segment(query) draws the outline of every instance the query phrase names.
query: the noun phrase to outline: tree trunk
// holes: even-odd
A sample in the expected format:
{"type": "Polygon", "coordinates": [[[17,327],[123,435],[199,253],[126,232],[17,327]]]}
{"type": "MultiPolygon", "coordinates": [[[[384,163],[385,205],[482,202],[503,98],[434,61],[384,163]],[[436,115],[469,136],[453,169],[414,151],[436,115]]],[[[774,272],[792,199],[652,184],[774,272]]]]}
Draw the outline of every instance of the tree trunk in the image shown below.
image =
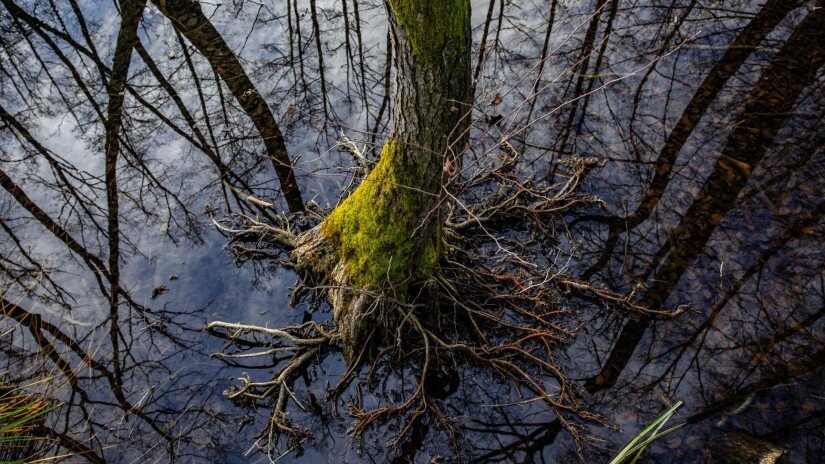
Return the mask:
{"type": "Polygon", "coordinates": [[[304,235],[293,256],[298,265],[326,275],[331,283],[330,298],[348,362],[354,362],[371,333],[384,333],[395,325],[388,304],[416,302],[413,296],[434,273],[441,251],[441,231],[443,216],[440,207],[445,178],[459,165],[459,154],[466,139],[470,94],[470,0],[387,0],[395,74],[394,105],[392,130],[376,166],[355,191],[333,211],[321,225],[304,235]]]}

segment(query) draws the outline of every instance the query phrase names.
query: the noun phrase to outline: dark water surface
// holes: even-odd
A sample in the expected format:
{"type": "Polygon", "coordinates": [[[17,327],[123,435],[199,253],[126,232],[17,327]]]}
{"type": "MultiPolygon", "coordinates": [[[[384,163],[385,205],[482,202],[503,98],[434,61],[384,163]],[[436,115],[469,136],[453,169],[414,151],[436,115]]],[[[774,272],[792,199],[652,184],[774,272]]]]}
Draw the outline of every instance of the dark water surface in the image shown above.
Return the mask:
{"type": "MultiPolygon", "coordinates": [[[[462,459],[472,462],[577,462],[605,462],[674,401],[685,402],[672,422],[688,425],[650,445],[641,462],[729,462],[732,443],[747,442],[750,449],[783,450],[785,462],[820,462],[825,451],[825,142],[825,6],[822,1],[654,0],[628,1],[474,0],[475,131],[464,165],[480,165],[499,156],[505,139],[524,156],[518,172],[525,177],[552,176],[557,162],[573,155],[596,157],[603,163],[588,175],[583,189],[603,202],[566,218],[571,237],[547,267],[627,295],[649,308],[680,309],[675,317],[648,317],[570,295],[570,326],[579,330],[554,361],[587,390],[586,407],[607,417],[610,427],[584,423],[587,442],[582,450],[540,402],[521,402],[477,372],[463,371],[458,392],[442,403],[461,431],[462,459]]],[[[133,55],[125,103],[121,158],[117,168],[117,234],[107,205],[102,114],[120,17],[111,1],[1,0],[0,19],[0,287],[4,317],[0,322],[0,380],[19,385],[49,376],[51,381],[32,389],[64,404],[46,417],[44,427],[65,462],[391,462],[400,452],[388,446],[392,425],[351,442],[348,419],[290,411],[317,435],[298,456],[286,447],[269,456],[254,450],[256,435],[269,417],[265,405],[256,409],[230,402],[223,394],[242,376],[265,380],[275,372],[270,358],[222,360],[210,355],[225,348],[222,340],[202,330],[207,322],[217,320],[275,327],[330,315],[289,301],[296,276],[272,260],[247,260],[239,267],[203,210],[268,214],[222,184],[211,152],[256,196],[285,211],[285,203],[254,127],[205,59],[149,4],[137,34],[144,52],[133,55]]],[[[381,1],[258,1],[203,2],[203,10],[236,54],[284,130],[304,198],[324,207],[335,204],[352,177],[351,158],[335,144],[343,133],[374,157],[388,130],[386,22],[381,1]]],[[[346,368],[334,355],[307,374],[301,403],[329,414],[324,391],[346,368]]],[[[439,430],[423,428],[402,447],[413,462],[449,462],[456,457],[439,430]]]]}

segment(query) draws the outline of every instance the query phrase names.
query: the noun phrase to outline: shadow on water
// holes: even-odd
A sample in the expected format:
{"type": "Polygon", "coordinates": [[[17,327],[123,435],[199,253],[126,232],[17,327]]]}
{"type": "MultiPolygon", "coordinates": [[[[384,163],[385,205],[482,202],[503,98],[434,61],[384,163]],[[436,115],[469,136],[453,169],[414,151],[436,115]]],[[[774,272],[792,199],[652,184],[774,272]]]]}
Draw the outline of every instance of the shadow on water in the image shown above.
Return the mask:
{"type": "MultiPolygon", "coordinates": [[[[444,398],[436,399],[461,433],[459,457],[434,425],[421,419],[397,448],[388,447],[392,422],[351,442],[347,431],[346,400],[368,405],[378,395],[402,395],[395,385],[351,393],[333,405],[325,401],[327,389],[347,369],[337,352],[301,375],[300,410],[316,437],[270,457],[253,447],[268,418],[269,403],[234,403],[224,396],[240,379],[272,376],[280,356],[220,358],[230,342],[203,329],[207,322],[221,320],[272,327],[326,319],[328,308],[320,301],[290,301],[297,276],[280,264],[286,256],[225,250],[226,239],[202,212],[241,213],[275,222],[281,212],[332,206],[358,175],[351,156],[335,144],[342,132],[373,160],[389,122],[391,62],[382,2],[372,0],[204,3],[199,11],[186,2],[120,2],[122,8],[78,2],[0,0],[0,309],[0,384],[22,385],[51,377],[29,392],[64,403],[37,426],[48,452],[72,462],[423,462],[604,462],[677,399],[686,403],[674,419],[688,425],[647,447],[644,462],[752,462],[781,455],[778,462],[816,462],[825,449],[825,334],[825,142],[825,6],[822,1],[544,1],[526,4],[501,0],[473,0],[475,128],[464,162],[469,166],[502,159],[510,148],[522,153],[520,176],[552,179],[564,175],[554,167],[573,154],[601,159],[582,187],[604,202],[564,217],[570,234],[563,251],[547,259],[548,270],[576,277],[650,308],[682,308],[674,317],[638,315],[571,292],[566,322],[579,330],[552,359],[587,392],[585,408],[606,417],[608,426],[584,423],[586,441],[576,442],[552,411],[469,368],[444,377],[444,398]],[[281,169],[287,152],[296,166],[295,177],[281,169]]],[[[243,350],[268,350],[272,342],[252,337],[243,350]]]]}

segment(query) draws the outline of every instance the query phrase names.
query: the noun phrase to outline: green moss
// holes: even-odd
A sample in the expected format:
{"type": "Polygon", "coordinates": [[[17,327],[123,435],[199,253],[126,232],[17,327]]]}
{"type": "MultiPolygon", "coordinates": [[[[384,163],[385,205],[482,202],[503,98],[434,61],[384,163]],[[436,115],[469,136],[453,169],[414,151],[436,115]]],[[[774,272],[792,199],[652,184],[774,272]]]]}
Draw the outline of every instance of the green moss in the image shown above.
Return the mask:
{"type": "Polygon", "coordinates": [[[419,265],[419,275],[426,276],[430,275],[432,271],[438,263],[439,255],[439,240],[436,238],[426,245],[420,257],[418,265],[419,265]]]}
{"type": "Polygon", "coordinates": [[[455,60],[452,51],[465,49],[464,43],[467,39],[469,31],[468,26],[470,19],[470,0],[389,0],[389,4],[395,13],[399,23],[407,32],[415,57],[425,63],[433,63],[442,60],[455,60]]]}
{"type": "Polygon", "coordinates": [[[357,189],[328,216],[321,228],[323,235],[334,240],[340,251],[339,259],[344,263],[353,284],[361,287],[394,288],[399,295],[403,295],[410,281],[429,277],[438,261],[439,249],[437,228],[428,232],[432,237],[419,237],[423,229],[419,227],[433,203],[420,190],[428,175],[426,163],[415,162],[408,149],[391,139],[383,148],[380,160],[373,170],[357,189]]]}

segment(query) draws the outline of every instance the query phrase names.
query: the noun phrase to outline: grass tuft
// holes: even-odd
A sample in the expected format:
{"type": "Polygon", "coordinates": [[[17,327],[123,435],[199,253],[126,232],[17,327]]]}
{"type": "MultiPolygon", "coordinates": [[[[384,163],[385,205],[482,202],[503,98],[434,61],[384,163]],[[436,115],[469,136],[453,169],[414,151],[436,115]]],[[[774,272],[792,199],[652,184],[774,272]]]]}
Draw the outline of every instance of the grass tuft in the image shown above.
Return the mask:
{"type": "Polygon", "coordinates": [[[634,464],[639,458],[648,444],[655,440],[664,436],[684,426],[684,422],[663,430],[662,429],[682,404],[682,401],[677,401],[651,424],[630,441],[609,464],[620,464],[626,462],[634,464]]]}
{"type": "Polygon", "coordinates": [[[26,393],[24,389],[49,381],[45,379],[34,383],[18,387],[13,387],[6,384],[0,383],[0,464],[25,464],[37,462],[35,456],[38,443],[45,439],[36,432],[42,424],[46,414],[60,406],[43,397],[26,393]]]}

